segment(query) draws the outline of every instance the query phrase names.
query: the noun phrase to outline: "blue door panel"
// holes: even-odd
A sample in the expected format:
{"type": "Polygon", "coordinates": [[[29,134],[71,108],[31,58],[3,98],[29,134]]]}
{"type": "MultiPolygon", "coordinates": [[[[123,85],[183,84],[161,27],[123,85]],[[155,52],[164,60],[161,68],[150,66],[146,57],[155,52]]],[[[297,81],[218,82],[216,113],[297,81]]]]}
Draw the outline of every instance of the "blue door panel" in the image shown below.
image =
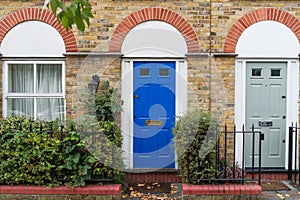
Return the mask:
{"type": "Polygon", "coordinates": [[[175,62],[134,62],[134,111],[134,139],[133,143],[134,159],[134,168],[175,168],[174,158],[175,159],[174,149],[172,139],[173,138],[172,131],[175,120],[175,62]]]}

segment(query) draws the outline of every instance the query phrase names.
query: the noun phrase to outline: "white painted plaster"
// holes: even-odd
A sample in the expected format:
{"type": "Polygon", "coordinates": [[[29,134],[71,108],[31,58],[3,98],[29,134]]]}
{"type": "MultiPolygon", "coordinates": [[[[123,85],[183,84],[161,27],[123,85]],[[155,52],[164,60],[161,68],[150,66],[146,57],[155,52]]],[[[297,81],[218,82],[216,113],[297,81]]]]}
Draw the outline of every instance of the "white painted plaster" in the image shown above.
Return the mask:
{"type": "Polygon", "coordinates": [[[121,51],[125,57],[184,57],[187,52],[187,46],[184,38],[180,32],[175,28],[171,25],[167,23],[159,21],[148,21],[138,25],[131,30],[129,32],[124,39],[121,51]]]}
{"type": "MultiPolygon", "coordinates": [[[[289,131],[289,126],[291,126],[293,122],[294,124],[299,121],[298,120],[299,97],[299,84],[298,86],[299,80],[299,75],[298,77],[299,71],[299,63],[298,58],[297,60],[293,60],[288,62],[287,75],[287,103],[286,130],[286,153],[285,158],[286,156],[285,165],[287,169],[288,167],[288,157],[289,131]]],[[[295,165],[293,159],[293,169],[295,165]]],[[[294,146],[293,149],[295,149],[294,146]]]]}
{"type": "MultiPolygon", "coordinates": [[[[246,93],[246,73],[245,62],[243,61],[238,60],[237,62],[236,60],[235,75],[235,83],[236,81],[235,90],[235,123],[237,130],[237,131],[241,131],[243,126],[245,123],[245,115],[246,107],[245,109],[246,93]]],[[[236,135],[236,148],[235,146],[236,160],[237,162],[242,163],[242,154],[243,142],[241,134],[236,135]]]]}
{"type": "Polygon", "coordinates": [[[59,56],[62,57],[64,52],[66,52],[64,42],[61,36],[56,29],[49,25],[43,22],[35,21],[28,21],[17,25],[10,30],[5,36],[3,40],[0,48],[0,52],[5,56],[10,57],[55,57],[59,56]]]}
{"type": "Polygon", "coordinates": [[[297,38],[293,32],[285,25],[278,22],[272,21],[261,21],[263,22],[256,23],[247,28],[242,34],[239,39],[236,48],[236,53],[238,53],[239,57],[257,57],[280,58],[297,58],[300,51],[300,46],[297,38]]]}

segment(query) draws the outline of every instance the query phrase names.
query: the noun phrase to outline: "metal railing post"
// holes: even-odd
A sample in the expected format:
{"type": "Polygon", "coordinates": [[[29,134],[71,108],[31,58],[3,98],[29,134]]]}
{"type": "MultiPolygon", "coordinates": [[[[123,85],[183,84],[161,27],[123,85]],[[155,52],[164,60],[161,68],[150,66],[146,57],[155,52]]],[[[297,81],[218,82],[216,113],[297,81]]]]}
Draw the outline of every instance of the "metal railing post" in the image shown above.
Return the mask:
{"type": "Polygon", "coordinates": [[[243,145],[242,152],[242,183],[244,186],[245,182],[245,128],[243,124],[242,131],[242,138],[243,136],[242,141],[243,145]]]}
{"type": "Polygon", "coordinates": [[[259,132],[259,185],[261,185],[261,165],[262,157],[261,159],[262,155],[262,143],[261,145],[262,141],[263,133],[261,132],[259,132]]]}
{"type": "Polygon", "coordinates": [[[288,180],[292,180],[292,162],[293,158],[292,160],[293,148],[293,127],[289,127],[289,143],[288,152],[289,150],[288,155],[288,180]]]}
{"type": "Polygon", "coordinates": [[[254,124],[252,124],[252,179],[254,179],[254,170],[255,164],[254,166],[255,162],[255,137],[254,124]]]}

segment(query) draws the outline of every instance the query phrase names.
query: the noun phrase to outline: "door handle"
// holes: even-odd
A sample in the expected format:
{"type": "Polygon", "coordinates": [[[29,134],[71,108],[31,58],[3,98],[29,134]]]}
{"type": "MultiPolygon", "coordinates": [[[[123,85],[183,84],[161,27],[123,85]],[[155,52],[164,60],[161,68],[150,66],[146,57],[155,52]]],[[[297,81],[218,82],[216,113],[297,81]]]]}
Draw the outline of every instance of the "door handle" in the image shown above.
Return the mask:
{"type": "Polygon", "coordinates": [[[140,97],[138,95],[134,95],[135,100],[136,99],[140,97]]]}

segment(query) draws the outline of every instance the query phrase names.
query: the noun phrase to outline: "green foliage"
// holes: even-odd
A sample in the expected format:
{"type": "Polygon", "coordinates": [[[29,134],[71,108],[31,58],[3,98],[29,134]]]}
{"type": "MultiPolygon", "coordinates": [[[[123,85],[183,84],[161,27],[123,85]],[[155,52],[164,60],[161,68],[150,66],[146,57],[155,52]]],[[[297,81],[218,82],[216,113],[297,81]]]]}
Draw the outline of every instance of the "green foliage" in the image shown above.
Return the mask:
{"type": "Polygon", "coordinates": [[[22,184],[45,185],[54,185],[59,183],[53,178],[52,173],[56,166],[53,159],[59,156],[58,148],[60,144],[59,140],[55,137],[51,138],[47,132],[40,132],[39,127],[41,122],[36,122],[31,119],[10,117],[10,118],[0,120],[0,147],[1,145],[0,154],[0,184],[22,184]]]}
{"type": "Polygon", "coordinates": [[[110,141],[114,141],[115,144],[119,147],[121,147],[122,142],[122,138],[121,131],[116,120],[116,116],[122,111],[121,104],[122,100],[121,102],[120,96],[115,88],[110,88],[109,83],[108,81],[104,81],[101,86],[101,93],[96,96],[95,101],[96,117],[105,134],[109,139],[110,141]]]}
{"type": "Polygon", "coordinates": [[[82,127],[90,131],[95,130],[101,134],[85,135],[85,145],[90,152],[98,159],[98,169],[94,170],[94,175],[99,176],[104,174],[109,177],[113,175],[116,182],[123,182],[124,178],[124,174],[123,171],[124,167],[122,155],[122,148],[121,148],[123,139],[119,125],[117,116],[120,115],[121,110],[121,102],[120,96],[117,90],[113,88],[111,88],[108,81],[103,81],[100,86],[100,92],[96,94],[92,92],[86,93],[82,95],[84,106],[86,110],[86,114],[80,116],[79,123],[79,127],[82,127]]]}
{"type": "Polygon", "coordinates": [[[94,17],[91,10],[92,10],[91,3],[90,5],[89,0],[72,0],[69,6],[68,6],[61,0],[50,0],[50,6],[51,10],[66,29],[71,28],[75,24],[80,31],[83,32],[85,31],[85,24],[90,25],[90,18],[94,17]]]}
{"type": "Polygon", "coordinates": [[[179,117],[173,130],[174,138],[175,148],[178,158],[178,163],[180,175],[183,179],[184,182],[194,182],[190,180],[194,180],[202,178],[214,178],[218,172],[216,165],[216,160],[214,147],[215,147],[218,130],[218,124],[216,120],[208,113],[197,110],[185,114],[185,116],[179,117]]]}
{"type": "Polygon", "coordinates": [[[70,131],[63,139],[60,144],[61,154],[58,160],[60,164],[58,165],[57,176],[64,180],[68,180],[67,185],[74,186],[84,186],[87,180],[91,180],[92,171],[92,167],[97,160],[89,153],[84,145],[84,141],[80,139],[80,135],[75,131],[70,131]]]}
{"type": "Polygon", "coordinates": [[[62,178],[65,184],[71,186],[84,186],[90,180],[92,175],[105,175],[110,174],[112,179],[116,173],[118,182],[122,180],[123,174],[119,171],[113,169],[109,166],[104,164],[94,155],[89,152],[84,139],[76,130],[76,126],[73,122],[67,121],[62,135],[61,128],[57,121],[52,122],[36,121],[22,117],[8,117],[10,118],[0,120],[0,184],[16,185],[20,184],[41,185],[52,186],[61,184],[62,178]]]}

